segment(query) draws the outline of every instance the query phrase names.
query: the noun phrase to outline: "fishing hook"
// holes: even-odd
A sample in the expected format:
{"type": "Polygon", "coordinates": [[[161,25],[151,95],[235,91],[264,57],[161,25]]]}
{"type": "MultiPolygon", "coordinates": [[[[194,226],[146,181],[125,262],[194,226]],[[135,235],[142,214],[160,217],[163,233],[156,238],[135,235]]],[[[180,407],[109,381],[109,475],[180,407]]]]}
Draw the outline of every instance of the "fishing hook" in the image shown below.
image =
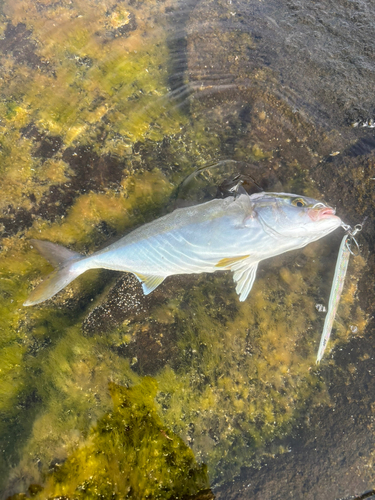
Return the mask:
{"type": "Polygon", "coordinates": [[[347,240],[346,241],[346,247],[350,253],[350,254],[354,256],[358,256],[360,254],[360,250],[359,245],[355,237],[355,235],[361,231],[363,227],[364,222],[366,221],[367,217],[365,217],[365,218],[361,224],[359,224],[355,225],[353,229],[351,226],[344,223],[341,225],[346,232],[348,236],[347,240]],[[355,247],[355,251],[352,250],[351,246],[354,241],[355,247]]]}

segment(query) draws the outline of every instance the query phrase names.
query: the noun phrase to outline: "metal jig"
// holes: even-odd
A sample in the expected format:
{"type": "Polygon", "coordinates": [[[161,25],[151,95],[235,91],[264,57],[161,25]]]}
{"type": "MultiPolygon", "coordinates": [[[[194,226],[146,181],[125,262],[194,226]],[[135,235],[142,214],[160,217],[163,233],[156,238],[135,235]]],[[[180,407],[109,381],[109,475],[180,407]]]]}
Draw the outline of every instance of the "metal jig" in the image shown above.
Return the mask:
{"type": "Polygon", "coordinates": [[[354,228],[342,222],[342,226],[345,231],[345,234],[341,242],[336,264],[335,271],[330,294],[329,303],[317,356],[317,364],[321,361],[331,333],[333,324],[336,314],[342,292],[350,255],[356,256],[360,254],[360,249],[355,236],[361,230],[366,219],[361,224],[357,224],[354,228]],[[353,241],[355,246],[355,251],[353,251],[352,247],[353,241]]]}

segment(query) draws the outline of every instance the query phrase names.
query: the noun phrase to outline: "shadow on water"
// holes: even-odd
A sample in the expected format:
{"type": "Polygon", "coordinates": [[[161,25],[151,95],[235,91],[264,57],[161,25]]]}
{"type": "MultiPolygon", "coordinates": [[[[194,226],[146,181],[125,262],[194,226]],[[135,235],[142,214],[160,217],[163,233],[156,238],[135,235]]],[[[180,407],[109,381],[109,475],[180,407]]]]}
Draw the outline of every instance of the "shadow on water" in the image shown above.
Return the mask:
{"type": "Polygon", "coordinates": [[[216,0],[103,2],[31,2],[27,0],[4,0],[1,12],[0,146],[2,185],[0,200],[1,259],[0,270],[1,317],[0,336],[0,488],[3,498],[100,498],[271,498],[369,498],[372,493],[374,387],[371,372],[374,354],[372,318],[375,302],[373,279],[375,146],[374,133],[375,102],[373,97],[375,8],[369,0],[329,2],[216,0]],[[33,237],[58,242],[83,253],[94,251],[135,228],[175,208],[226,196],[240,183],[249,193],[262,190],[297,193],[326,200],[348,224],[370,217],[360,238],[362,258],[352,259],[331,344],[320,367],[315,358],[324,317],[319,306],[327,303],[341,233],[263,264],[247,302],[239,303],[229,274],[177,276],[166,281],[146,298],[133,275],[95,272],[85,275],[51,300],[32,309],[21,306],[30,291],[51,268],[26,243],[33,237]]]}

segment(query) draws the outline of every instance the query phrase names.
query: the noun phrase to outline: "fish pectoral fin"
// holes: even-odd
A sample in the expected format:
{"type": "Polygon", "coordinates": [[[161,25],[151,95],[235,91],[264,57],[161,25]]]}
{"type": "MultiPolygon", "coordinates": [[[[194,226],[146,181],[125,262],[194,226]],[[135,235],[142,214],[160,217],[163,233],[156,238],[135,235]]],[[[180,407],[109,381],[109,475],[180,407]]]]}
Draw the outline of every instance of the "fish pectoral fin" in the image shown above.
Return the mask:
{"type": "Polygon", "coordinates": [[[255,262],[247,265],[239,266],[234,270],[233,279],[237,284],[236,291],[239,296],[239,301],[244,301],[247,297],[252,287],[255,280],[256,274],[257,269],[259,262],[255,262]]]}
{"type": "Polygon", "coordinates": [[[249,257],[249,255],[243,255],[245,256],[230,257],[221,259],[215,266],[215,267],[229,269],[233,269],[237,263],[241,262],[249,257]]]}
{"type": "Polygon", "coordinates": [[[164,281],[165,277],[165,276],[148,275],[146,274],[134,273],[137,278],[141,282],[144,294],[147,295],[151,293],[154,290],[164,281]]]}

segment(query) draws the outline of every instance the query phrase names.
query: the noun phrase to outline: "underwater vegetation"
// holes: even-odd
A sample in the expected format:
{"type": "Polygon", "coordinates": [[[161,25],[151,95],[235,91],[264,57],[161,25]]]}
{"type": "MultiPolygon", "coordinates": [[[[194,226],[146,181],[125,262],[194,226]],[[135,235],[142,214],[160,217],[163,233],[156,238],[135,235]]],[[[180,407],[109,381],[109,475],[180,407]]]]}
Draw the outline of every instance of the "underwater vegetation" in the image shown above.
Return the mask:
{"type": "MultiPolygon", "coordinates": [[[[266,448],[268,443],[288,433],[295,419],[305,411],[307,401],[311,404],[321,404],[326,398],[324,383],[313,368],[318,340],[315,336],[317,314],[314,298],[319,294],[314,277],[324,272],[319,261],[309,262],[315,249],[309,248],[297,257],[297,265],[286,264],[281,257],[277,259],[258,277],[248,301],[237,304],[234,291],[228,292],[230,281],[219,277],[202,281],[199,287],[185,294],[179,309],[174,312],[180,333],[178,344],[181,354],[180,365],[172,371],[168,366],[158,377],[160,392],[158,399],[164,419],[174,431],[185,437],[198,457],[207,463],[209,471],[216,471],[216,481],[228,480],[238,473],[239,467],[256,463],[262,454],[259,450],[272,454],[283,449],[266,448]]],[[[352,295],[356,287],[354,282],[346,291],[339,318],[350,317],[359,330],[363,331],[365,319],[360,309],[352,309],[352,295]]],[[[344,326],[336,332],[335,343],[350,335],[350,328],[344,326]]],[[[356,273],[362,266],[363,262],[356,262],[356,273]]]]}
{"type": "MultiPolygon", "coordinates": [[[[274,440],[287,434],[298,417],[314,405],[329,402],[325,384],[314,363],[324,317],[314,307],[328,297],[338,235],[268,263],[261,268],[252,293],[245,303],[238,302],[230,274],[170,278],[148,299],[130,277],[89,272],[48,303],[28,310],[21,306],[30,291],[52,268],[27,242],[34,237],[66,245],[79,252],[91,252],[133,228],[172,209],[170,201],[182,179],[196,167],[228,156],[255,164],[263,188],[298,192],[318,198],[322,195],[311,180],[308,168],[316,164],[315,141],[328,151],[334,141],[304,121],[261,87],[270,72],[255,69],[251,80],[260,83],[255,89],[243,87],[239,100],[230,92],[222,96],[222,108],[213,107],[213,100],[191,100],[190,113],[168,101],[169,80],[168,12],[177,9],[176,2],[53,1],[7,0],[1,5],[0,156],[1,193],[0,304],[0,489],[4,496],[26,491],[38,497],[94,498],[109,494],[171,498],[192,495],[208,488],[208,481],[219,483],[236,475],[243,466],[260,463],[264,457],[286,450],[274,440]]],[[[367,319],[354,297],[364,261],[357,257],[351,263],[330,348],[362,333],[367,319]]],[[[226,41],[239,47],[230,57],[231,71],[236,71],[255,43],[250,34],[224,34],[219,58],[224,57],[226,41]]],[[[372,176],[370,166],[363,178],[352,177],[358,188],[372,176]]],[[[366,201],[360,198],[360,214],[366,201]]],[[[207,182],[214,177],[207,171],[207,182]]]]}
{"type": "MultiPolygon", "coordinates": [[[[137,498],[167,499],[172,498],[214,498],[210,495],[194,496],[201,491],[208,490],[209,485],[206,467],[196,463],[193,453],[183,440],[166,429],[157,413],[154,401],[157,391],[157,384],[152,378],[144,377],[141,383],[129,388],[110,383],[109,389],[113,402],[113,409],[101,418],[91,431],[84,446],[72,453],[64,463],[55,465],[54,470],[46,480],[44,488],[35,484],[29,490],[33,498],[43,499],[61,497],[66,499],[137,498]]],[[[15,495],[11,498],[25,498],[25,495],[15,495]]]]}

